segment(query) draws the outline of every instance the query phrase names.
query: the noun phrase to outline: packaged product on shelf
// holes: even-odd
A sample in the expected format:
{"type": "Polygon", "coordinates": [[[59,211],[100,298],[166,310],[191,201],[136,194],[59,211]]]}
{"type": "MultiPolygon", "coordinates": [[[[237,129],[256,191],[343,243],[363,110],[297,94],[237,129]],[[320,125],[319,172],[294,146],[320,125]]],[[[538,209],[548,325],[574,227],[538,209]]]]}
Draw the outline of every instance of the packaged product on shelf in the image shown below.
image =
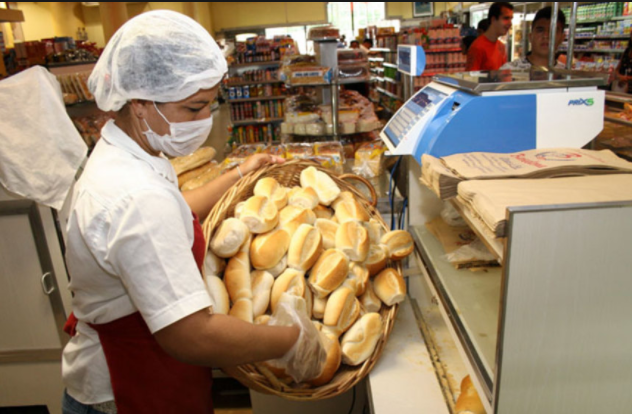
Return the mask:
{"type": "Polygon", "coordinates": [[[280,144],[278,145],[269,145],[261,152],[268,154],[283,158],[286,158],[286,149],[284,145],[280,144]]]}
{"type": "MultiPolygon", "coordinates": [[[[295,95],[286,99],[284,104],[285,112],[285,122],[281,124],[281,132],[284,134],[291,134],[308,135],[307,124],[317,124],[321,117],[316,112],[317,107],[313,99],[304,95],[295,95]]],[[[319,131],[324,131],[324,126],[311,125],[310,132],[315,132],[311,135],[318,135],[323,133],[319,131]]]]}
{"type": "Polygon", "coordinates": [[[289,143],[285,144],[286,154],[286,159],[290,160],[295,159],[305,159],[314,156],[314,149],[312,144],[304,143],[289,143]]]}
{"type": "Polygon", "coordinates": [[[337,51],[338,61],[338,70],[340,79],[368,80],[370,77],[368,57],[367,53],[361,49],[341,49],[337,51]]]}
{"type": "Polygon", "coordinates": [[[229,154],[227,155],[225,160],[229,163],[235,162],[240,163],[244,161],[248,157],[255,154],[260,153],[264,150],[266,145],[262,143],[255,144],[249,144],[241,145],[229,154]]]}
{"type": "Polygon", "coordinates": [[[105,113],[97,114],[79,117],[75,117],[71,116],[72,121],[86,143],[90,147],[94,146],[101,136],[101,130],[107,121],[112,120],[112,116],[105,113]]]}
{"type": "Polygon", "coordinates": [[[308,35],[308,40],[338,40],[340,37],[340,33],[339,29],[332,26],[321,26],[317,27],[313,27],[309,30],[308,35]]]}
{"type": "Polygon", "coordinates": [[[340,65],[347,65],[367,63],[368,61],[368,56],[367,52],[361,49],[340,49],[337,51],[338,63],[340,65]]]}
{"type": "Polygon", "coordinates": [[[384,172],[383,163],[384,154],[387,149],[382,141],[373,141],[361,144],[355,153],[355,160],[353,170],[356,174],[369,178],[379,176],[384,172]]]}
{"type": "Polygon", "coordinates": [[[317,162],[321,166],[330,170],[338,174],[342,174],[344,169],[344,165],[339,163],[334,157],[324,155],[322,156],[315,156],[305,157],[305,159],[317,162]]]}
{"type": "Polygon", "coordinates": [[[334,141],[328,142],[320,142],[314,144],[314,151],[316,156],[323,157],[327,157],[331,159],[332,163],[337,169],[342,170],[344,166],[345,159],[344,154],[344,149],[341,143],[334,141]]]}

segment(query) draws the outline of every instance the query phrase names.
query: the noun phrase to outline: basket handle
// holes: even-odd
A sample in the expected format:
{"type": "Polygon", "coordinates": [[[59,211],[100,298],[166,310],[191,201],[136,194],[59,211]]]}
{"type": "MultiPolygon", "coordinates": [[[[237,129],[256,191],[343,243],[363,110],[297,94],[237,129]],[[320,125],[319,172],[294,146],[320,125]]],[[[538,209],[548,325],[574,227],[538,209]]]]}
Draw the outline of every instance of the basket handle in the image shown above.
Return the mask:
{"type": "Polygon", "coordinates": [[[371,194],[371,198],[370,202],[371,206],[376,207],[378,201],[378,197],[374,187],[369,181],[362,177],[354,174],[344,174],[339,176],[339,179],[344,180],[355,180],[359,181],[366,186],[371,194]]]}

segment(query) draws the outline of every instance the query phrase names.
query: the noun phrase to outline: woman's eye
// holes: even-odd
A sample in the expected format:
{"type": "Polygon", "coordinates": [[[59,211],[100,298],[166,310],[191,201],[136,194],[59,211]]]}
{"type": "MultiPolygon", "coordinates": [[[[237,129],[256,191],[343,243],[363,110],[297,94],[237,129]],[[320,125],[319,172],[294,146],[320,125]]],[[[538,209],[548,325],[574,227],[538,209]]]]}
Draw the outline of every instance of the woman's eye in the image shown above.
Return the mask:
{"type": "Polygon", "coordinates": [[[191,112],[196,113],[200,112],[204,107],[196,108],[192,108],[188,107],[187,109],[191,112]]]}

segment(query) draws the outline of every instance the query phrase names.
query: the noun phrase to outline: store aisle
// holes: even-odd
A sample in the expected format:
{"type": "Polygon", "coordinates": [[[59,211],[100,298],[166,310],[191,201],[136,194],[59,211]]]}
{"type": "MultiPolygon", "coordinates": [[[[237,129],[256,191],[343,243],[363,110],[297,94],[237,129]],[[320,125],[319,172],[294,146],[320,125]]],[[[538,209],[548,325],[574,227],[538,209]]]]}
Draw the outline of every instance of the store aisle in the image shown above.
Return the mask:
{"type": "Polygon", "coordinates": [[[209,136],[204,145],[206,146],[210,146],[216,149],[217,153],[215,159],[218,163],[225,159],[225,147],[228,140],[228,132],[227,128],[231,125],[230,116],[230,110],[228,104],[225,103],[220,105],[219,109],[213,112],[213,127],[209,136]]]}

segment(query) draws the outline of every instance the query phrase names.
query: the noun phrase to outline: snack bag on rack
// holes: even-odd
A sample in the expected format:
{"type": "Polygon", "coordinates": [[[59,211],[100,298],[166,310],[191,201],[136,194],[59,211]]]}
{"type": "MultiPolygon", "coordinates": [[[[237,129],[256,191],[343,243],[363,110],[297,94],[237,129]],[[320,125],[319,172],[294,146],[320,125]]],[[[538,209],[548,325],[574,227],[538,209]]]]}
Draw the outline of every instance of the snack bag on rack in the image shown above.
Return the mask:
{"type": "Polygon", "coordinates": [[[362,144],[355,153],[355,161],[353,169],[353,172],[361,176],[369,178],[379,176],[384,172],[383,163],[384,155],[386,148],[383,142],[379,141],[373,141],[362,144]]]}
{"type": "Polygon", "coordinates": [[[345,160],[343,145],[339,142],[332,141],[330,142],[319,142],[314,145],[314,151],[317,157],[325,157],[329,160],[327,168],[330,168],[340,174],[343,172],[345,160]]]}
{"type": "Polygon", "coordinates": [[[262,152],[265,148],[266,145],[262,143],[256,144],[249,144],[241,145],[226,156],[224,163],[229,164],[233,163],[240,164],[244,162],[246,158],[252,155],[262,152]]]}
{"type": "Polygon", "coordinates": [[[313,144],[305,143],[290,143],[285,145],[286,151],[286,160],[299,159],[306,159],[314,156],[314,149],[313,144]]]}

